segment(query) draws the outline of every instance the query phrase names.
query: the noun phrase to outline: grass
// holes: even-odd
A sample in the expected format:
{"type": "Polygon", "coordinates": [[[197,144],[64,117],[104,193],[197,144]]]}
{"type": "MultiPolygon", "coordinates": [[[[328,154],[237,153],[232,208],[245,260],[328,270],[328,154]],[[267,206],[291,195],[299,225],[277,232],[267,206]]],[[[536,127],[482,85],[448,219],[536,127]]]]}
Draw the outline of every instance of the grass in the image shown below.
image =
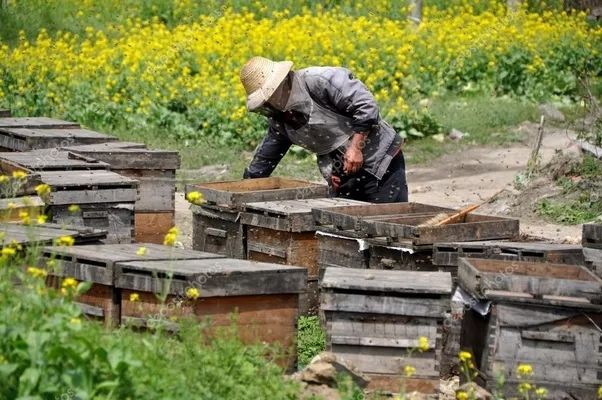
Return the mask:
{"type": "Polygon", "coordinates": [[[298,354],[298,363],[300,369],[309,364],[310,360],[324,350],[326,341],[325,334],[320,325],[319,317],[315,316],[301,316],[298,321],[298,332],[297,336],[298,354]]]}

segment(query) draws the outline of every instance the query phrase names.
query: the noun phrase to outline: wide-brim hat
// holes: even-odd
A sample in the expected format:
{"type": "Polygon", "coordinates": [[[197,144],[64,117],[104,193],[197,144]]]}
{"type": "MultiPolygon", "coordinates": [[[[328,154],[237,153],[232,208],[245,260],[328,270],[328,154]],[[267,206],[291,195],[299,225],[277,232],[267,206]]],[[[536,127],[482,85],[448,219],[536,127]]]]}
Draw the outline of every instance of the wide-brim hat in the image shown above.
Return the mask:
{"type": "Polygon", "coordinates": [[[292,61],[284,61],[276,62],[263,57],[253,57],[243,66],[240,72],[240,79],[243,85],[247,95],[247,110],[253,111],[260,107],[269,99],[291,70],[293,65],[292,61]]]}

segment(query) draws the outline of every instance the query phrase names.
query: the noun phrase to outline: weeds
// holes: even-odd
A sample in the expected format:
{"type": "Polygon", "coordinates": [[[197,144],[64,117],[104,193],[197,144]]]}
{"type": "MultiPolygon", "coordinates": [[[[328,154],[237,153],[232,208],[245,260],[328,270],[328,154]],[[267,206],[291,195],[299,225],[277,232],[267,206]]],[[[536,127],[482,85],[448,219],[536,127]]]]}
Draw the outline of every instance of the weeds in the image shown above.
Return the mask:
{"type": "Polygon", "coordinates": [[[299,368],[305,367],[311,360],[314,357],[324,350],[326,340],[325,333],[321,327],[319,317],[315,316],[301,316],[298,321],[297,345],[298,347],[298,362],[299,368]]]}

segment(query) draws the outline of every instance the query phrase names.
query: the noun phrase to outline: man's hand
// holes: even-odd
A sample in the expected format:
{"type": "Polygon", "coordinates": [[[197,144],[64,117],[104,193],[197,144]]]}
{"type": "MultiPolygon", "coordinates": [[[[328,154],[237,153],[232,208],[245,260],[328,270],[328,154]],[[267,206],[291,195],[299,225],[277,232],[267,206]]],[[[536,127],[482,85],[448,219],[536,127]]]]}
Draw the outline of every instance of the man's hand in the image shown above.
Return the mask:
{"type": "Polygon", "coordinates": [[[363,164],[364,159],[363,154],[365,135],[361,133],[356,133],[353,137],[350,145],[345,154],[344,159],[344,170],[345,174],[350,175],[356,173],[360,169],[363,164]]]}

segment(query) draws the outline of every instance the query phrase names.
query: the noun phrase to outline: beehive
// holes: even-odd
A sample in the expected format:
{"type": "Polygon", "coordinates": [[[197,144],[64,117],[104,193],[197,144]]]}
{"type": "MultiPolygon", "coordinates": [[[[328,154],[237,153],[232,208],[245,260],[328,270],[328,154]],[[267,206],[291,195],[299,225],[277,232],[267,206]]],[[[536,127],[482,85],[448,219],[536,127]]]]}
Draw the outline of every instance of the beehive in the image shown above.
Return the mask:
{"type": "Polygon", "coordinates": [[[598,276],[602,278],[602,224],[583,224],[583,253],[585,265],[598,276]]]}
{"type": "Polygon", "coordinates": [[[308,271],[308,280],[307,289],[302,301],[302,313],[316,313],[318,308],[318,277],[319,273],[318,252],[318,240],[315,235],[316,227],[312,214],[312,208],[327,208],[343,206],[365,204],[361,202],[351,200],[331,198],[317,198],[315,199],[285,200],[245,203],[244,208],[245,212],[241,213],[241,221],[246,232],[246,242],[247,258],[253,260],[305,267],[308,271]]]}
{"type": "Polygon", "coordinates": [[[345,360],[350,362],[372,379],[370,389],[398,393],[406,364],[416,368],[415,376],[405,380],[405,392],[417,390],[426,393],[437,393],[439,384],[442,341],[442,324],[445,313],[450,310],[451,274],[442,272],[364,270],[348,268],[326,268],[321,284],[321,304],[327,335],[327,348],[345,360]],[[421,335],[428,339],[428,349],[422,352],[416,349],[421,335]]]}
{"type": "Polygon", "coordinates": [[[478,300],[491,302],[490,312],[484,316],[473,310],[465,312],[462,328],[462,349],[472,352],[479,372],[478,383],[489,389],[495,388],[500,375],[504,375],[505,380],[504,393],[509,396],[516,395],[520,380],[515,370],[519,363],[530,364],[534,374],[528,378],[530,382],[549,391],[549,398],[567,398],[594,399],[602,378],[600,368],[602,331],[602,281],[582,266],[529,262],[459,258],[459,285],[478,300]]]}
{"type": "Polygon", "coordinates": [[[192,207],[193,213],[193,249],[216,252],[230,257],[244,259],[247,253],[246,246],[246,234],[240,220],[240,213],[246,203],[265,201],[300,199],[323,197],[327,196],[328,187],[304,181],[276,177],[237,181],[217,182],[187,185],[186,192],[198,191],[202,194],[206,203],[201,206],[192,207]]]}
{"type": "Polygon", "coordinates": [[[51,192],[44,199],[51,222],[60,223],[104,229],[108,231],[106,243],[129,243],[133,240],[134,218],[134,204],[137,194],[137,181],[106,170],[78,171],[42,171],[38,172],[41,182],[50,186],[51,192]],[[78,211],[70,211],[69,207],[74,204],[79,206],[78,211]]]}
{"type": "Polygon", "coordinates": [[[169,229],[174,226],[175,208],[175,185],[176,171],[180,165],[180,157],[178,151],[160,150],[153,150],[146,148],[144,144],[128,142],[116,142],[88,145],[63,147],[64,149],[76,154],[101,161],[110,165],[111,170],[122,175],[139,181],[138,191],[139,191],[135,206],[135,234],[136,241],[162,243],[163,238],[169,229]]]}
{"type": "Polygon", "coordinates": [[[116,141],[117,139],[108,135],[81,128],[79,124],[77,123],[42,117],[32,117],[30,118],[0,118],[0,147],[6,151],[28,151],[38,149],[42,149],[55,148],[74,145],[83,144],[101,143],[105,142],[116,141]]]}
{"type": "Polygon", "coordinates": [[[264,342],[281,346],[284,353],[283,364],[292,368],[296,358],[295,344],[296,322],[299,312],[299,295],[304,289],[308,272],[303,268],[224,258],[200,260],[177,260],[173,262],[142,261],[120,262],[116,264],[116,285],[122,292],[122,322],[146,328],[149,321],[159,315],[172,319],[190,317],[209,321],[212,329],[231,326],[233,312],[241,339],[247,343],[264,342]],[[197,288],[201,296],[197,299],[187,298],[186,291],[190,288],[197,288]],[[157,299],[156,293],[165,294],[167,307],[157,299]],[[132,302],[129,297],[133,292],[139,295],[139,301],[132,302]]]}
{"type": "MultiPolygon", "coordinates": [[[[191,260],[218,258],[222,256],[207,253],[181,249],[149,243],[144,244],[118,244],[75,246],[68,247],[62,246],[51,246],[44,248],[42,266],[46,266],[49,260],[54,260],[56,266],[51,269],[51,275],[58,278],[72,277],[79,281],[85,281],[93,283],[91,289],[77,299],[82,306],[84,313],[93,318],[102,320],[109,326],[119,326],[121,318],[121,290],[115,287],[115,266],[117,262],[148,260],[159,260],[165,263],[174,262],[171,260],[193,259],[191,260]],[[144,254],[140,253],[140,247],[144,247],[144,254]]],[[[60,284],[60,280],[50,280],[54,284],[60,284]]]]}

